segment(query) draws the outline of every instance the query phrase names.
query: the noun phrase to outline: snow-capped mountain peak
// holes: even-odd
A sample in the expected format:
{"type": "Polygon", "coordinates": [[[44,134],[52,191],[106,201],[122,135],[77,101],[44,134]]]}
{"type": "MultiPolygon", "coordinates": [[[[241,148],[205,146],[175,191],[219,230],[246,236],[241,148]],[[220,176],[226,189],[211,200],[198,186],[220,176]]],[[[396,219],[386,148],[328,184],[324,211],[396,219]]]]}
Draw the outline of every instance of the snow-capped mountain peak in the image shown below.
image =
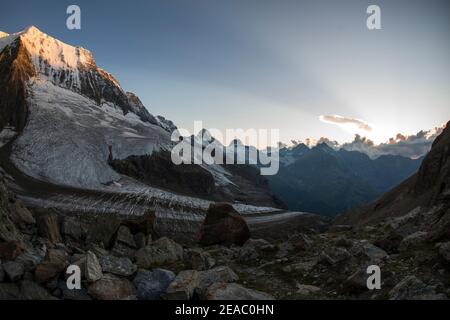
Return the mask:
{"type": "Polygon", "coordinates": [[[142,121],[157,125],[169,132],[173,131],[173,126],[156,118],[150,114],[136,95],[127,93],[122,88],[119,82],[114,76],[103,69],[98,67],[92,53],[88,50],[79,46],[72,46],[54,38],[41,31],[36,26],[30,26],[22,31],[9,35],[5,34],[0,39],[0,53],[4,52],[7,48],[11,49],[0,59],[9,61],[5,64],[12,65],[11,61],[17,58],[21,54],[21,62],[18,67],[21,77],[25,79],[34,78],[50,82],[55,85],[72,91],[92,99],[99,105],[106,103],[113,104],[121,109],[124,115],[131,113],[135,114],[142,121]]]}

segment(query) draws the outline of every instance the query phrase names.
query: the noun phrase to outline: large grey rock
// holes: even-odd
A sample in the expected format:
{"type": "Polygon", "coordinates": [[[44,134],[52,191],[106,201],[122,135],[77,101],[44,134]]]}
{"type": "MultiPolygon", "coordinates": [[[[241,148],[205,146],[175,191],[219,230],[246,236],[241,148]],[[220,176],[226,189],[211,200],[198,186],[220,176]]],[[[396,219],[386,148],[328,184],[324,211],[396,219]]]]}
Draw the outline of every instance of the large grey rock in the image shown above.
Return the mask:
{"type": "Polygon", "coordinates": [[[193,297],[195,290],[199,284],[199,272],[195,270],[184,270],[179,273],[169,286],[166,291],[163,297],[167,300],[189,300],[193,297]]]}
{"type": "Polygon", "coordinates": [[[183,247],[167,237],[162,237],[144,248],[140,249],[136,252],[136,262],[139,267],[145,269],[181,260],[183,257],[183,247]]]}
{"type": "Polygon", "coordinates": [[[22,263],[17,262],[13,261],[3,263],[2,267],[8,279],[13,282],[17,281],[21,279],[24,273],[24,267],[22,263]]]}
{"type": "Polygon", "coordinates": [[[209,253],[197,248],[198,249],[193,249],[185,250],[184,253],[184,259],[187,265],[191,268],[195,270],[205,270],[209,269],[214,266],[215,262],[214,260],[209,253]]]}
{"type": "Polygon", "coordinates": [[[414,276],[408,276],[398,283],[389,293],[389,299],[394,300],[442,300],[448,298],[443,294],[437,294],[434,287],[425,284],[421,280],[414,276]]]}
{"type": "Polygon", "coordinates": [[[172,271],[161,269],[154,269],[153,271],[139,270],[133,282],[136,288],[137,294],[137,298],[141,300],[155,300],[160,299],[162,294],[166,291],[171,282],[175,279],[175,275],[172,271]]]}
{"type": "Polygon", "coordinates": [[[64,218],[62,231],[66,238],[69,237],[75,240],[81,241],[85,239],[87,235],[88,227],[80,218],[69,216],[67,216],[64,218]]]}
{"type": "Polygon", "coordinates": [[[88,251],[86,255],[85,266],[85,276],[88,282],[94,282],[102,278],[103,274],[102,272],[102,268],[98,260],[98,259],[94,253],[90,251],[88,251]]]}
{"type": "Polygon", "coordinates": [[[96,299],[101,300],[120,300],[128,298],[135,294],[135,290],[131,282],[126,279],[117,277],[113,275],[109,274],[105,274],[101,279],[91,284],[88,289],[89,294],[96,299]]]}
{"type": "Polygon", "coordinates": [[[129,258],[123,257],[117,257],[110,255],[102,256],[99,259],[100,264],[103,272],[115,274],[115,275],[128,277],[135,273],[137,268],[136,267],[129,258]]]}
{"type": "Polygon", "coordinates": [[[238,284],[234,283],[217,283],[210,286],[207,291],[206,296],[206,300],[274,300],[274,297],[269,294],[259,291],[251,289],[246,288],[238,284]]]}
{"type": "Polygon", "coordinates": [[[209,270],[199,272],[199,279],[198,286],[197,290],[200,295],[204,295],[208,287],[215,283],[226,283],[240,280],[238,276],[232,269],[227,266],[220,266],[209,270]]]}

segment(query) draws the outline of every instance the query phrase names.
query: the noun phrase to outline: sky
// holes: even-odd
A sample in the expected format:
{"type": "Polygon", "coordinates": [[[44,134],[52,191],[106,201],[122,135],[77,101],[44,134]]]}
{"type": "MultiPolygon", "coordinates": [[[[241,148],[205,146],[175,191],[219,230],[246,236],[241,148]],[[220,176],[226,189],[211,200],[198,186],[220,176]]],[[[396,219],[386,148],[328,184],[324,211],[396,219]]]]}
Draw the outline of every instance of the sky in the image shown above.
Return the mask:
{"type": "Polygon", "coordinates": [[[0,30],[11,34],[32,25],[64,42],[86,48],[93,52],[98,65],[116,76],[125,90],[135,92],[152,114],[165,116],[180,127],[193,131],[194,121],[201,120],[206,128],[279,129],[281,141],[327,138],[343,143],[352,140],[356,133],[380,143],[399,133],[409,135],[444,124],[450,119],[450,1],[385,0],[306,0],[175,0],[145,1],[38,1],[23,0],[2,2],[0,13],[0,30]],[[66,25],[66,7],[75,3],[81,7],[81,30],[67,30],[66,25]],[[381,7],[381,30],[369,30],[366,26],[367,8],[371,3],[381,7]]]}

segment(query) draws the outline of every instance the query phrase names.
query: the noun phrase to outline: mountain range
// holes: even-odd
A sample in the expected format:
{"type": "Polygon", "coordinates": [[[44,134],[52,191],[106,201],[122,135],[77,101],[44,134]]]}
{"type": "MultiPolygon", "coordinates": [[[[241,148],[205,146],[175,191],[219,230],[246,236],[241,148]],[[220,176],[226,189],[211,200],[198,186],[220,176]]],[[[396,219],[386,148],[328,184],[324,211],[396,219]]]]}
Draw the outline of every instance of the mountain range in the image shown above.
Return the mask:
{"type": "MultiPolygon", "coordinates": [[[[280,149],[280,169],[277,175],[265,177],[259,175],[259,167],[248,164],[197,164],[177,166],[171,162],[170,151],[175,143],[171,139],[171,133],[177,129],[173,122],[161,116],[153,116],[134,93],[124,91],[115,77],[98,66],[91,51],[63,43],[32,26],[16,34],[0,34],[0,139],[2,166],[10,168],[10,173],[15,179],[16,189],[33,193],[56,186],[81,190],[144,197],[150,202],[159,201],[175,203],[182,207],[206,209],[210,201],[228,201],[248,211],[274,211],[286,209],[331,215],[336,215],[374,200],[416,172],[423,158],[413,159],[397,155],[382,155],[372,159],[363,152],[332,148],[324,142],[310,148],[300,143],[293,147],[280,149]]],[[[184,142],[192,144],[195,139],[201,139],[201,143],[214,141],[206,130],[184,142]]],[[[229,157],[237,140],[225,149],[224,157],[229,157]]]]}
{"type": "MultiPolygon", "coordinates": [[[[3,142],[8,152],[3,158],[24,175],[40,182],[77,189],[127,194],[143,194],[151,201],[165,200],[174,203],[182,202],[189,207],[207,207],[208,201],[221,200],[244,205],[266,206],[275,211],[279,205],[264,181],[247,172],[255,169],[249,167],[232,171],[221,165],[199,165],[176,167],[167,155],[174,145],[170,135],[176,128],[173,122],[162,117],[150,114],[135,94],[124,91],[114,76],[97,66],[92,53],[84,48],[68,45],[46,34],[33,26],[14,34],[3,34],[0,40],[0,85],[2,89],[0,95],[0,136],[10,138],[8,146],[3,142]]],[[[23,188],[31,186],[27,182],[23,188]]]]}
{"type": "Polygon", "coordinates": [[[291,210],[297,210],[328,215],[335,215],[350,209],[370,202],[416,172],[423,158],[412,159],[396,155],[383,155],[373,160],[364,153],[342,149],[336,150],[324,143],[319,144],[311,148],[301,143],[291,148],[284,148],[280,150],[280,169],[277,175],[269,177],[270,186],[276,195],[287,204],[291,210]]]}

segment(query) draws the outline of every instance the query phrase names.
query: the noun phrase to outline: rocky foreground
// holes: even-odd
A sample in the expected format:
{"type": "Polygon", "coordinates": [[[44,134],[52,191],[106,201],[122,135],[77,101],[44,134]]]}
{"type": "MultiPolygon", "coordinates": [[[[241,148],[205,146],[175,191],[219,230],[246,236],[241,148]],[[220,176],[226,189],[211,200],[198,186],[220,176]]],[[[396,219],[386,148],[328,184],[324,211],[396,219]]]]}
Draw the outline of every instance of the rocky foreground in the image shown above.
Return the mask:
{"type": "Polygon", "coordinates": [[[373,299],[447,299],[450,295],[450,242],[430,242],[430,234],[422,230],[423,222],[432,219],[436,211],[414,210],[405,216],[391,219],[374,226],[353,227],[346,225],[335,225],[325,232],[312,229],[299,233],[291,232],[284,238],[253,239],[245,221],[235,213],[231,206],[224,204],[212,205],[196,237],[197,243],[182,245],[166,237],[156,234],[154,229],[155,217],[152,212],[140,217],[78,216],[48,210],[26,208],[0,183],[0,299],[66,299],[79,300],[138,299],[143,300],[166,299],[373,299]],[[375,264],[381,268],[382,281],[381,290],[368,290],[366,286],[366,267],[375,264]],[[70,290],[66,284],[68,265],[77,265],[81,271],[81,289],[70,290]]]}

